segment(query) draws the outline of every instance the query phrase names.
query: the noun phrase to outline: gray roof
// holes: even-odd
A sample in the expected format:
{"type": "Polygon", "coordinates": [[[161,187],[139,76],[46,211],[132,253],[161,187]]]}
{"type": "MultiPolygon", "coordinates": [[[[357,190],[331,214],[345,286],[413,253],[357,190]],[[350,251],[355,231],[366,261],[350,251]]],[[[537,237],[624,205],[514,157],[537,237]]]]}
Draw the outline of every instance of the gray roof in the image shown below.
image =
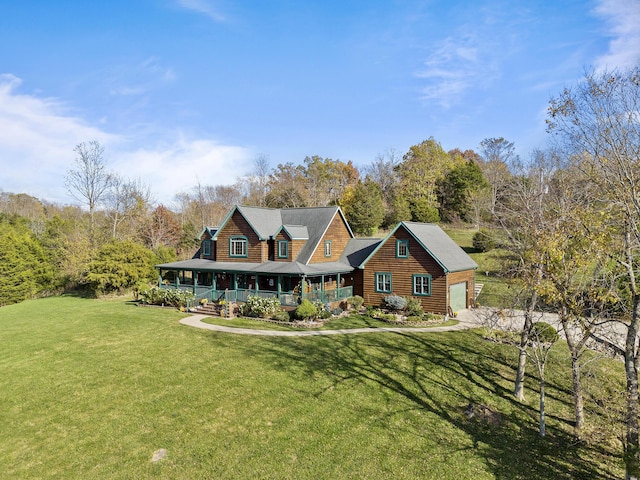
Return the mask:
{"type": "Polygon", "coordinates": [[[434,224],[411,222],[403,222],[401,223],[434,258],[448,272],[455,272],[476,269],[478,266],[461,247],[458,246],[438,225],[434,224]]]}
{"type": "MultiPolygon", "coordinates": [[[[275,235],[284,227],[293,238],[299,239],[308,239],[295,260],[306,265],[311,258],[324,234],[335,216],[343,214],[338,206],[276,209],[259,207],[241,206],[235,206],[229,213],[217,231],[220,232],[236,210],[240,212],[254,230],[261,240],[266,240],[275,235]]],[[[354,236],[347,223],[350,236],[354,236]]]]}
{"type": "Polygon", "coordinates": [[[282,225],[282,229],[286,231],[292,240],[309,240],[309,235],[307,227],[303,225],[282,225]]]}
{"type": "Polygon", "coordinates": [[[364,265],[385,242],[402,226],[413,236],[416,240],[434,259],[443,269],[447,273],[469,270],[475,270],[478,266],[461,247],[459,247],[437,224],[431,224],[406,221],[399,224],[390,232],[388,236],[377,245],[373,247],[368,255],[359,266],[362,268],[364,265]]]}
{"type": "Polygon", "coordinates": [[[297,262],[281,262],[269,261],[261,263],[239,262],[219,262],[211,260],[200,259],[187,260],[156,265],[156,268],[167,270],[184,270],[199,271],[222,272],[240,272],[245,273],[297,275],[319,275],[326,274],[347,273],[352,271],[352,267],[346,263],[340,262],[329,262],[307,265],[297,262]]]}
{"type": "Polygon", "coordinates": [[[237,206],[237,209],[249,223],[260,238],[262,240],[266,240],[277,233],[283,224],[281,213],[279,209],[264,208],[260,207],[237,206]]]}
{"type": "Polygon", "coordinates": [[[350,264],[353,268],[360,266],[377,246],[381,243],[382,239],[380,238],[351,238],[349,241],[341,257],[341,261],[350,264]]]}

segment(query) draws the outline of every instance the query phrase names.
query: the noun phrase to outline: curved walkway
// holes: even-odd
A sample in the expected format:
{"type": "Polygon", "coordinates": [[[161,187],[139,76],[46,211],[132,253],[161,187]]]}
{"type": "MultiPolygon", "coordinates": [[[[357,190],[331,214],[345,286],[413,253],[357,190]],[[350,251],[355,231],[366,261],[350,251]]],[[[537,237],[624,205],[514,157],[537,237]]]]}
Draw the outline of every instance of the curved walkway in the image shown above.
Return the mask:
{"type": "Polygon", "coordinates": [[[454,331],[463,330],[479,326],[474,317],[469,311],[464,311],[459,313],[457,318],[458,322],[456,325],[437,327],[404,327],[362,328],[331,330],[312,330],[290,331],[265,330],[244,328],[240,328],[217,325],[206,323],[201,321],[208,316],[198,314],[183,318],[180,323],[192,327],[220,332],[244,335],[277,336],[297,337],[305,336],[331,335],[388,332],[400,333],[405,332],[419,332],[424,333],[454,331]]]}

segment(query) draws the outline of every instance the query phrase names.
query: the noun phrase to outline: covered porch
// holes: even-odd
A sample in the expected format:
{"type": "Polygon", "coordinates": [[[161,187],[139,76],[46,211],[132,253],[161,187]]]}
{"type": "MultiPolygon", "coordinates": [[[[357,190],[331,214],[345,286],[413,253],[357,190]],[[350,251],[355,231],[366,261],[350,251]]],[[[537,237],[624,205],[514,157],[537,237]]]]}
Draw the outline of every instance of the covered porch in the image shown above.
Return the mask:
{"type": "Polygon", "coordinates": [[[180,289],[192,292],[197,303],[205,298],[213,302],[223,299],[229,302],[246,302],[249,296],[272,297],[278,298],[282,306],[295,307],[305,298],[313,302],[332,303],[344,300],[353,295],[353,275],[344,264],[333,265],[311,266],[285,262],[267,262],[259,264],[217,262],[200,259],[194,259],[181,262],[176,262],[156,266],[159,272],[158,283],[160,288],[180,289]]]}

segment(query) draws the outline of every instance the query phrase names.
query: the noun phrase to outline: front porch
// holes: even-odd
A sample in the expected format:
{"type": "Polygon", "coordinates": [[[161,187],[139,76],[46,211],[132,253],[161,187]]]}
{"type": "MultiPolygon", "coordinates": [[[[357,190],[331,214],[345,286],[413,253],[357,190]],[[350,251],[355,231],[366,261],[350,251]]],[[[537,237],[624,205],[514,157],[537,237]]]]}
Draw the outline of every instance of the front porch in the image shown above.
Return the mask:
{"type": "Polygon", "coordinates": [[[189,291],[194,294],[193,304],[198,304],[203,299],[214,302],[224,299],[228,302],[245,303],[250,296],[271,297],[278,298],[282,306],[289,307],[296,307],[303,299],[308,299],[313,302],[332,303],[341,301],[353,296],[353,276],[339,273],[310,276],[302,275],[282,275],[251,273],[245,272],[241,273],[213,272],[186,270],[159,270],[159,287],[167,289],[179,289],[189,291]]]}

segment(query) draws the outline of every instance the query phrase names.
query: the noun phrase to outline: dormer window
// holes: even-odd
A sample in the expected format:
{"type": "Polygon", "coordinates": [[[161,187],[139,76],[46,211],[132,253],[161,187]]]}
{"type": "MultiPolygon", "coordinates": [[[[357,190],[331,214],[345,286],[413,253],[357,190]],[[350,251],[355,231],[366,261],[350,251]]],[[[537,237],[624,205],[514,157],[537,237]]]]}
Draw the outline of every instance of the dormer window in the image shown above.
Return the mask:
{"type": "Polygon", "coordinates": [[[278,243],[278,258],[288,258],[288,241],[284,240],[279,240],[278,243]]]}
{"type": "Polygon", "coordinates": [[[205,256],[211,256],[211,240],[207,240],[204,240],[202,246],[202,255],[205,256]]]}
{"type": "Polygon", "coordinates": [[[230,238],[229,245],[230,250],[229,253],[230,257],[247,257],[248,255],[247,250],[247,246],[248,242],[247,237],[241,236],[235,236],[230,238]]]}

